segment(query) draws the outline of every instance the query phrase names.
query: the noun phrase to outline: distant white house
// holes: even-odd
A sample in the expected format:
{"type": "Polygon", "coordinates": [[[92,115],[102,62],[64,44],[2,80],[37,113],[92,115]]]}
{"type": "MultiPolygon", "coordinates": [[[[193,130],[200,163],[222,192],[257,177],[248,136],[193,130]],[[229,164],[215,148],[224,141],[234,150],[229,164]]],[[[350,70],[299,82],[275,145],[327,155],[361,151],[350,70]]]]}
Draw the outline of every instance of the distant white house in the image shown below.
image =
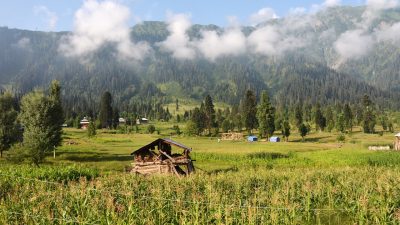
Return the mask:
{"type": "Polygon", "coordinates": [[[146,124],[150,121],[148,119],[143,117],[143,118],[138,119],[136,120],[136,124],[139,124],[137,125],[142,124],[146,124]]]}
{"type": "Polygon", "coordinates": [[[85,129],[85,131],[88,127],[90,122],[87,118],[88,117],[85,117],[80,121],[81,129],[85,129]]]}
{"type": "Polygon", "coordinates": [[[399,133],[395,135],[396,138],[394,144],[394,150],[400,150],[400,133],[399,133]]]}
{"type": "Polygon", "coordinates": [[[119,123],[119,125],[125,125],[126,123],[126,119],[121,117],[120,117],[118,121],[119,123]]]}

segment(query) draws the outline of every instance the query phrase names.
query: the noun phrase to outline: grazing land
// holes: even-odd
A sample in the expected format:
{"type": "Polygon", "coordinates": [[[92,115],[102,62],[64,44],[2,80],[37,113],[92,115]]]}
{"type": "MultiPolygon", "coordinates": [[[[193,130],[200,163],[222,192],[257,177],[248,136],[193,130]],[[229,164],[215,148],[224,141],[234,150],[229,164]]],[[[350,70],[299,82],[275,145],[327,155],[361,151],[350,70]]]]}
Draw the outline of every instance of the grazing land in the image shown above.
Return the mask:
{"type": "Polygon", "coordinates": [[[398,224],[400,220],[400,168],[400,156],[398,152],[390,151],[368,151],[368,145],[391,145],[393,141],[392,133],[376,134],[362,134],[357,127],[351,135],[346,135],[346,143],[336,142],[337,133],[314,132],[307,136],[305,142],[301,142],[301,137],[297,134],[291,135],[290,142],[270,143],[263,141],[253,143],[224,141],[218,142],[216,137],[196,137],[172,136],[173,139],[193,148],[192,157],[195,161],[196,174],[186,177],[164,176],[139,176],[125,172],[132,162],[131,152],[159,137],[169,137],[171,123],[156,123],[156,127],[160,130],[160,135],[142,134],[123,134],[113,131],[99,131],[95,138],[87,138],[85,131],[69,128],[65,129],[63,145],[56,152],[56,159],[50,153],[45,163],[39,168],[32,166],[11,164],[4,160],[0,169],[0,224],[164,224],[355,224],[398,224]]]}

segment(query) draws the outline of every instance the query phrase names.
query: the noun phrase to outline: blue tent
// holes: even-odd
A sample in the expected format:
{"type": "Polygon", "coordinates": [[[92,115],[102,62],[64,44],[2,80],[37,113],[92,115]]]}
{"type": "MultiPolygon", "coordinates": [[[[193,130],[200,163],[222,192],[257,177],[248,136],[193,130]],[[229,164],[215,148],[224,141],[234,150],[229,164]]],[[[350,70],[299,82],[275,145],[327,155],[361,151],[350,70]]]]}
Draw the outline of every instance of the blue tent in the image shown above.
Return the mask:
{"type": "Polygon", "coordinates": [[[250,142],[254,142],[258,141],[258,140],[257,136],[250,136],[246,139],[250,142]]]}
{"type": "Polygon", "coordinates": [[[280,142],[280,138],[278,137],[274,136],[270,138],[270,142],[280,142]]]}

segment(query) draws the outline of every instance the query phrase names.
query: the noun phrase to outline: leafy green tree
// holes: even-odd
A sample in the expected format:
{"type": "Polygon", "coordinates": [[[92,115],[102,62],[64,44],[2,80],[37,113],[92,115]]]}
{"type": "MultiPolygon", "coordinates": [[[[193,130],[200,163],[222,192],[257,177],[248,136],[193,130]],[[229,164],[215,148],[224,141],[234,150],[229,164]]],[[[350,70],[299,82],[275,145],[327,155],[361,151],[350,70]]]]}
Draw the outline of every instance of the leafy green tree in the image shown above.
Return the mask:
{"type": "Polygon", "coordinates": [[[326,110],[326,119],[327,129],[330,133],[335,126],[335,124],[334,115],[332,109],[329,105],[326,110]]]}
{"type": "Polygon", "coordinates": [[[337,115],[336,123],[336,127],[337,131],[342,132],[340,133],[344,133],[346,129],[346,126],[344,117],[343,113],[341,113],[337,115]]]}
{"type": "Polygon", "coordinates": [[[275,115],[275,109],[272,105],[269,98],[267,91],[263,91],[261,95],[261,98],[260,103],[257,107],[257,117],[261,136],[266,136],[267,140],[270,136],[272,136],[275,130],[275,121],[274,123],[275,115]]]}
{"type": "Polygon", "coordinates": [[[91,120],[90,120],[87,131],[87,134],[89,138],[96,136],[96,128],[95,123],[91,120]]]}
{"type": "Polygon", "coordinates": [[[19,119],[24,126],[23,141],[23,147],[26,153],[25,156],[33,163],[38,166],[45,159],[45,153],[50,151],[61,144],[62,138],[61,134],[62,134],[61,126],[64,120],[62,106],[61,108],[60,89],[59,82],[53,81],[50,87],[49,94],[47,97],[43,92],[44,91],[37,90],[24,96],[21,101],[21,111],[19,115],[19,119]]]}
{"type": "Polygon", "coordinates": [[[20,133],[17,124],[16,120],[18,115],[16,110],[14,109],[13,98],[11,94],[7,92],[8,93],[0,94],[0,157],[2,157],[4,151],[9,149],[13,143],[17,142],[21,134],[20,133]]]}
{"type": "Polygon", "coordinates": [[[205,122],[205,114],[203,110],[200,110],[197,106],[193,111],[191,116],[191,120],[194,124],[194,126],[192,124],[188,124],[192,126],[191,128],[191,133],[192,132],[194,131],[194,134],[199,135],[204,131],[206,125],[205,122]],[[195,128],[193,129],[192,129],[193,127],[195,128]]]}
{"type": "Polygon", "coordinates": [[[99,118],[101,123],[101,127],[110,129],[112,126],[113,117],[113,112],[111,104],[112,104],[112,97],[110,92],[106,91],[102,96],[100,106],[100,111],[99,118]]]}
{"type": "Polygon", "coordinates": [[[156,129],[154,125],[148,125],[147,130],[148,133],[153,134],[156,130],[156,129]]]}
{"type": "Polygon", "coordinates": [[[307,126],[303,123],[299,126],[299,132],[302,138],[303,143],[305,140],[305,136],[308,134],[309,130],[307,126]]]}
{"type": "Polygon", "coordinates": [[[386,115],[384,114],[380,116],[379,119],[380,125],[381,125],[383,130],[386,131],[388,130],[388,119],[386,115]]]}
{"type": "Polygon", "coordinates": [[[289,139],[290,133],[291,135],[290,130],[291,128],[288,120],[284,120],[282,124],[282,134],[284,138],[285,136],[286,140],[287,142],[289,139]]]}
{"type": "Polygon", "coordinates": [[[199,130],[198,127],[194,121],[190,120],[188,120],[185,127],[185,133],[190,136],[198,135],[199,134],[199,130]]]}
{"type": "Polygon", "coordinates": [[[24,126],[23,141],[23,146],[26,151],[26,155],[32,163],[38,166],[43,161],[45,157],[45,153],[53,150],[54,146],[51,137],[53,134],[51,120],[49,120],[51,112],[50,111],[50,107],[51,103],[48,97],[44,95],[43,91],[35,91],[24,96],[21,101],[21,112],[19,115],[19,119],[24,126]]]}
{"type": "Polygon", "coordinates": [[[231,122],[227,119],[225,119],[222,123],[221,127],[223,132],[225,133],[229,131],[231,128],[231,122]]]}
{"type": "Polygon", "coordinates": [[[251,131],[257,127],[257,120],[256,116],[257,110],[256,105],[257,107],[256,101],[256,97],[252,91],[250,90],[248,90],[245,95],[245,97],[243,101],[242,109],[244,124],[249,134],[251,131]]]}
{"type": "Polygon", "coordinates": [[[211,128],[214,127],[215,119],[215,112],[214,105],[212,99],[210,95],[208,95],[205,97],[204,104],[205,124],[206,127],[209,135],[211,132],[211,128]]]}

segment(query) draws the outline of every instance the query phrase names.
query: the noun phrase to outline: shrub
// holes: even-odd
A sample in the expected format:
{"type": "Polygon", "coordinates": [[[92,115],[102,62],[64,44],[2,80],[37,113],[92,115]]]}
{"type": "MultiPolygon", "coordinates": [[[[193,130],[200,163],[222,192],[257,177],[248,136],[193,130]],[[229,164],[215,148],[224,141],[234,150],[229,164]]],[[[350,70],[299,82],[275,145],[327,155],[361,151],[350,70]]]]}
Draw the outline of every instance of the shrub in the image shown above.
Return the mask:
{"type": "Polygon", "coordinates": [[[147,128],[147,132],[151,134],[153,134],[156,130],[155,126],[153,125],[149,125],[147,128]]]}

